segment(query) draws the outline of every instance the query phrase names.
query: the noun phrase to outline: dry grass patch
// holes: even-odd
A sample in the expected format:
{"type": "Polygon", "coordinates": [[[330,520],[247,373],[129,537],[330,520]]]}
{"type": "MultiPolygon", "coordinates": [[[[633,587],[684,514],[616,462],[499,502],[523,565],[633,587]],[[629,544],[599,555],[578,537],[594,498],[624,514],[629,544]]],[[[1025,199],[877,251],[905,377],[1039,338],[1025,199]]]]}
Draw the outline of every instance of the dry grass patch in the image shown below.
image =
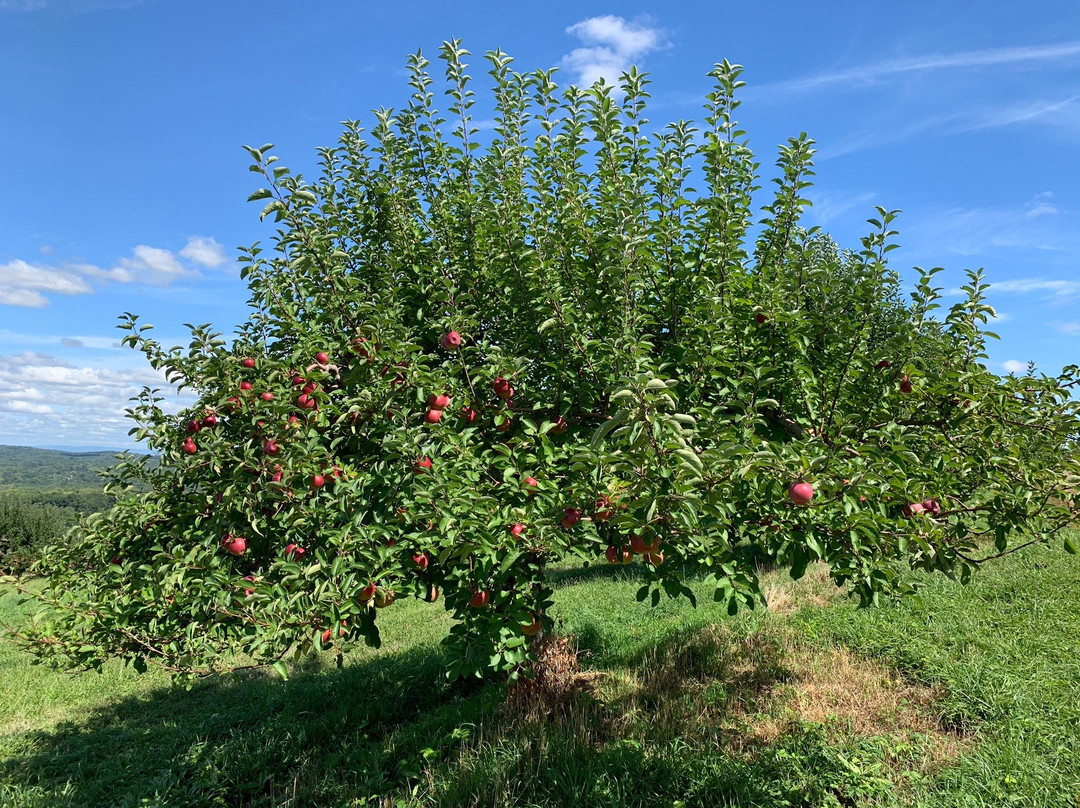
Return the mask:
{"type": "Polygon", "coordinates": [[[792,580],[787,569],[758,567],[759,583],[769,611],[782,616],[791,614],[805,607],[820,607],[844,597],[844,590],[836,586],[830,576],[828,566],[822,562],[815,562],[808,565],[804,575],[799,580],[792,580]]]}

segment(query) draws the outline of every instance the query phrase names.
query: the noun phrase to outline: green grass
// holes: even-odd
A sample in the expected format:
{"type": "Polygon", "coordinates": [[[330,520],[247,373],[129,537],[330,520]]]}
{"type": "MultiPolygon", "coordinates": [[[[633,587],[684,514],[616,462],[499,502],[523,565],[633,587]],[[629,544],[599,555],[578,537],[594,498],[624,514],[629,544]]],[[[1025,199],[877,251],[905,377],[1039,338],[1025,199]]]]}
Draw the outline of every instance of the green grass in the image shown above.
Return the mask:
{"type": "MultiPolygon", "coordinates": [[[[339,670],[328,655],[310,659],[285,682],[272,675],[250,674],[203,683],[189,691],[173,690],[165,677],[107,665],[101,674],[68,675],[34,665],[6,640],[0,640],[0,805],[27,808],[62,806],[499,806],[833,806],[837,805],[1080,806],[1080,558],[1035,549],[985,570],[967,589],[943,580],[930,581],[920,601],[860,612],[842,600],[791,610],[786,616],[759,612],[731,619],[699,589],[700,609],[665,601],[655,611],[633,599],[639,583],[635,567],[561,571],[556,600],[560,631],[574,636],[582,664],[591,674],[583,686],[544,712],[506,697],[499,684],[446,683],[439,641],[449,625],[442,608],[404,600],[382,614],[385,647],[353,655],[339,670]],[[826,666],[838,646],[897,669],[907,682],[932,686],[939,699],[926,710],[941,714],[943,730],[856,732],[843,718],[809,721],[792,706],[810,656],[826,666]],[[948,737],[950,728],[964,733],[955,758],[941,755],[935,736],[948,737]],[[922,763],[937,754],[937,766],[922,763]]],[[[21,620],[15,596],[0,597],[0,620],[21,620]]]]}

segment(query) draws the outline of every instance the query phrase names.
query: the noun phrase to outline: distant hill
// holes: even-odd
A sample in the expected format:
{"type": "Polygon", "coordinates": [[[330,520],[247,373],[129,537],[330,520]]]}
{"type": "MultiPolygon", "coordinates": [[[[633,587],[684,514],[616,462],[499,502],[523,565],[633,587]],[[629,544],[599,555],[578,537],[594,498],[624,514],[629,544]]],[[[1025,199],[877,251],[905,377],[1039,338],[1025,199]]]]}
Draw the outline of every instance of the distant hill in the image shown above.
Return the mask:
{"type": "Polygon", "coordinates": [[[96,472],[115,465],[115,456],[119,452],[69,452],[17,446],[0,445],[0,490],[16,489],[40,491],[89,489],[100,489],[103,485],[103,480],[96,472]]]}

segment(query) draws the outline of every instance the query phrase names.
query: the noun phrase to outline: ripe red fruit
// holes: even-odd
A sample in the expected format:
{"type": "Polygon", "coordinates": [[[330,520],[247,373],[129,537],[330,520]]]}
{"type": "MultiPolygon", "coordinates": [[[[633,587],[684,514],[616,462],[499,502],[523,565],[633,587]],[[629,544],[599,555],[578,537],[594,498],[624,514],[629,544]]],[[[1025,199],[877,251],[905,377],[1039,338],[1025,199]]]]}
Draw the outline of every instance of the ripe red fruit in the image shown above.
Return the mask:
{"type": "Polygon", "coordinates": [[[528,493],[533,494],[537,492],[539,485],[538,481],[533,477],[529,476],[522,481],[522,485],[528,493]]]}
{"type": "Polygon", "coordinates": [[[434,395],[433,393],[428,399],[428,408],[434,410],[442,410],[449,406],[451,400],[449,396],[444,394],[434,395]]]}
{"type": "Polygon", "coordinates": [[[231,554],[237,556],[243,555],[246,551],[247,547],[246,539],[226,533],[221,542],[222,547],[231,554]]]}
{"type": "Polygon", "coordinates": [[[301,560],[306,555],[306,551],[304,548],[290,542],[285,549],[285,556],[294,560],[301,560]]]}
{"type": "Polygon", "coordinates": [[[352,340],[352,344],[355,352],[363,359],[370,359],[370,355],[366,347],[366,339],[363,337],[357,337],[352,340]]]}
{"type": "Polygon", "coordinates": [[[440,346],[446,350],[454,350],[459,348],[462,340],[460,334],[455,331],[450,331],[440,339],[440,346]]]}
{"type": "Polygon", "coordinates": [[[594,505],[594,513],[593,517],[595,521],[601,522],[605,522],[609,520],[613,514],[612,504],[610,499],[605,495],[597,499],[594,505]]]}
{"type": "Polygon", "coordinates": [[[502,377],[497,377],[493,383],[492,386],[499,398],[506,400],[512,397],[514,391],[509,381],[502,377]]]}
{"type": "Polygon", "coordinates": [[[190,455],[195,453],[199,450],[197,446],[193,439],[187,438],[184,442],[182,448],[183,452],[190,455]]]}
{"type": "Polygon", "coordinates": [[[212,413],[210,413],[203,418],[201,425],[205,428],[210,428],[216,425],[218,421],[216,415],[212,413]]]}
{"type": "Polygon", "coordinates": [[[325,484],[325,479],[323,475],[319,474],[315,474],[312,478],[312,487],[317,489],[322,488],[325,484]]]}
{"type": "Polygon", "coordinates": [[[422,570],[426,570],[429,564],[429,555],[425,552],[421,552],[412,556],[412,561],[422,570]]]}
{"type": "Polygon", "coordinates": [[[414,473],[420,474],[431,470],[433,464],[429,457],[423,457],[414,462],[414,473]]]}
{"type": "Polygon", "coordinates": [[[263,401],[270,402],[274,400],[274,394],[270,392],[263,392],[260,397],[263,401]]]}
{"type": "Polygon", "coordinates": [[[797,505],[802,506],[808,505],[812,499],[814,494],[814,490],[811,484],[804,482],[800,482],[791,485],[788,491],[788,495],[791,502],[797,505]]]}
{"type": "Polygon", "coordinates": [[[633,553],[628,547],[617,547],[613,545],[608,547],[605,553],[605,557],[610,564],[627,564],[631,562],[633,558],[633,553]]]}
{"type": "Polygon", "coordinates": [[[937,516],[941,511],[941,505],[936,499],[928,499],[921,504],[926,512],[933,516],[937,516]]]}
{"type": "Polygon", "coordinates": [[[327,365],[329,362],[329,357],[327,353],[323,352],[318,352],[315,357],[316,362],[321,365],[327,365]]]}
{"type": "Polygon", "coordinates": [[[760,312],[755,315],[755,319],[757,324],[761,325],[768,321],[768,316],[760,312]]]}
{"type": "Polygon", "coordinates": [[[474,409],[466,406],[461,409],[461,415],[465,420],[468,425],[474,422],[478,416],[478,412],[474,409]]]}
{"type": "Polygon", "coordinates": [[[556,420],[551,430],[550,431],[557,434],[562,434],[567,430],[568,424],[564,418],[560,416],[556,420]]]}
{"type": "Polygon", "coordinates": [[[254,368],[256,363],[254,358],[248,358],[242,359],[242,365],[246,368],[254,368]]]}
{"type": "Polygon", "coordinates": [[[278,483],[282,481],[283,477],[283,470],[279,467],[275,467],[275,471],[271,478],[273,483],[278,483]]]}
{"type": "Polygon", "coordinates": [[[651,543],[645,541],[645,539],[638,535],[631,536],[630,547],[633,552],[644,555],[659,553],[660,547],[660,542],[658,538],[654,538],[651,543]]]}
{"type": "Polygon", "coordinates": [[[441,409],[429,409],[425,415],[425,421],[430,424],[436,423],[441,419],[443,412],[441,409]]]}
{"type": "Polygon", "coordinates": [[[519,523],[511,526],[510,531],[512,535],[516,538],[526,531],[526,526],[519,523]]]}
{"type": "Polygon", "coordinates": [[[389,590],[376,591],[374,602],[376,607],[381,609],[390,606],[394,602],[396,595],[395,591],[389,590]]]}
{"type": "Polygon", "coordinates": [[[875,369],[879,370],[888,368],[892,365],[891,361],[887,360],[881,360],[875,365],[875,369]]]}
{"type": "Polygon", "coordinates": [[[263,450],[265,454],[271,455],[275,455],[279,453],[280,447],[274,439],[266,439],[263,444],[263,450]]]}
{"type": "Polygon", "coordinates": [[[294,373],[292,380],[292,385],[297,386],[303,385],[306,383],[306,379],[300,375],[294,373]]]}
{"type": "Polygon", "coordinates": [[[312,409],[317,406],[316,401],[307,394],[303,392],[297,399],[297,403],[301,408],[308,409],[312,409]]]}
{"type": "Polygon", "coordinates": [[[361,590],[358,596],[358,600],[362,603],[365,603],[369,601],[375,596],[376,590],[376,586],[373,581],[361,590]]]}
{"type": "Polygon", "coordinates": [[[322,633],[321,638],[322,645],[327,645],[331,643],[332,637],[332,632],[329,628],[322,633]]]}
{"type": "Polygon", "coordinates": [[[564,529],[570,529],[576,525],[581,519],[581,512],[575,508],[566,508],[560,523],[564,529]]]}
{"type": "Polygon", "coordinates": [[[533,615],[532,622],[520,624],[522,633],[524,636],[531,637],[539,633],[542,627],[542,623],[537,615],[533,615]]]}
{"type": "Polygon", "coordinates": [[[190,433],[197,433],[201,429],[202,425],[200,421],[196,420],[190,420],[186,425],[186,430],[190,433]]]}
{"type": "Polygon", "coordinates": [[[905,394],[910,394],[913,390],[913,386],[906,375],[902,379],[899,386],[901,392],[905,394]]]}
{"type": "Polygon", "coordinates": [[[664,556],[662,552],[653,552],[645,555],[645,559],[654,567],[660,566],[664,560],[664,556]]]}
{"type": "Polygon", "coordinates": [[[252,390],[252,383],[245,381],[241,382],[239,386],[242,391],[248,391],[252,390]]]}
{"type": "Polygon", "coordinates": [[[470,607],[475,608],[482,608],[486,606],[488,602],[489,596],[487,591],[479,590],[474,589],[469,602],[470,607]]]}
{"type": "Polygon", "coordinates": [[[512,427],[512,417],[506,416],[501,422],[497,424],[496,429],[500,432],[505,432],[509,431],[512,427]]]}
{"type": "Polygon", "coordinates": [[[903,506],[902,512],[905,517],[910,517],[924,512],[925,506],[921,503],[911,503],[903,506]]]}

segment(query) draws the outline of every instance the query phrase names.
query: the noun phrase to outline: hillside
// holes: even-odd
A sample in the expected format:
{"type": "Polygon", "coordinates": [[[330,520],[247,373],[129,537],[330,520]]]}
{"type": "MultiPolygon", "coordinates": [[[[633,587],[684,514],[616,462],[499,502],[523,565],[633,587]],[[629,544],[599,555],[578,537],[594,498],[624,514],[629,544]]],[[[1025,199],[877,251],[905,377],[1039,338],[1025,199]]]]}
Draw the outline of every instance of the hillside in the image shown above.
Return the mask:
{"type": "Polygon", "coordinates": [[[27,447],[0,445],[0,490],[15,489],[42,491],[61,489],[65,490],[82,489],[100,489],[104,483],[97,472],[105,469],[115,464],[115,452],[68,452],[27,447]]]}

